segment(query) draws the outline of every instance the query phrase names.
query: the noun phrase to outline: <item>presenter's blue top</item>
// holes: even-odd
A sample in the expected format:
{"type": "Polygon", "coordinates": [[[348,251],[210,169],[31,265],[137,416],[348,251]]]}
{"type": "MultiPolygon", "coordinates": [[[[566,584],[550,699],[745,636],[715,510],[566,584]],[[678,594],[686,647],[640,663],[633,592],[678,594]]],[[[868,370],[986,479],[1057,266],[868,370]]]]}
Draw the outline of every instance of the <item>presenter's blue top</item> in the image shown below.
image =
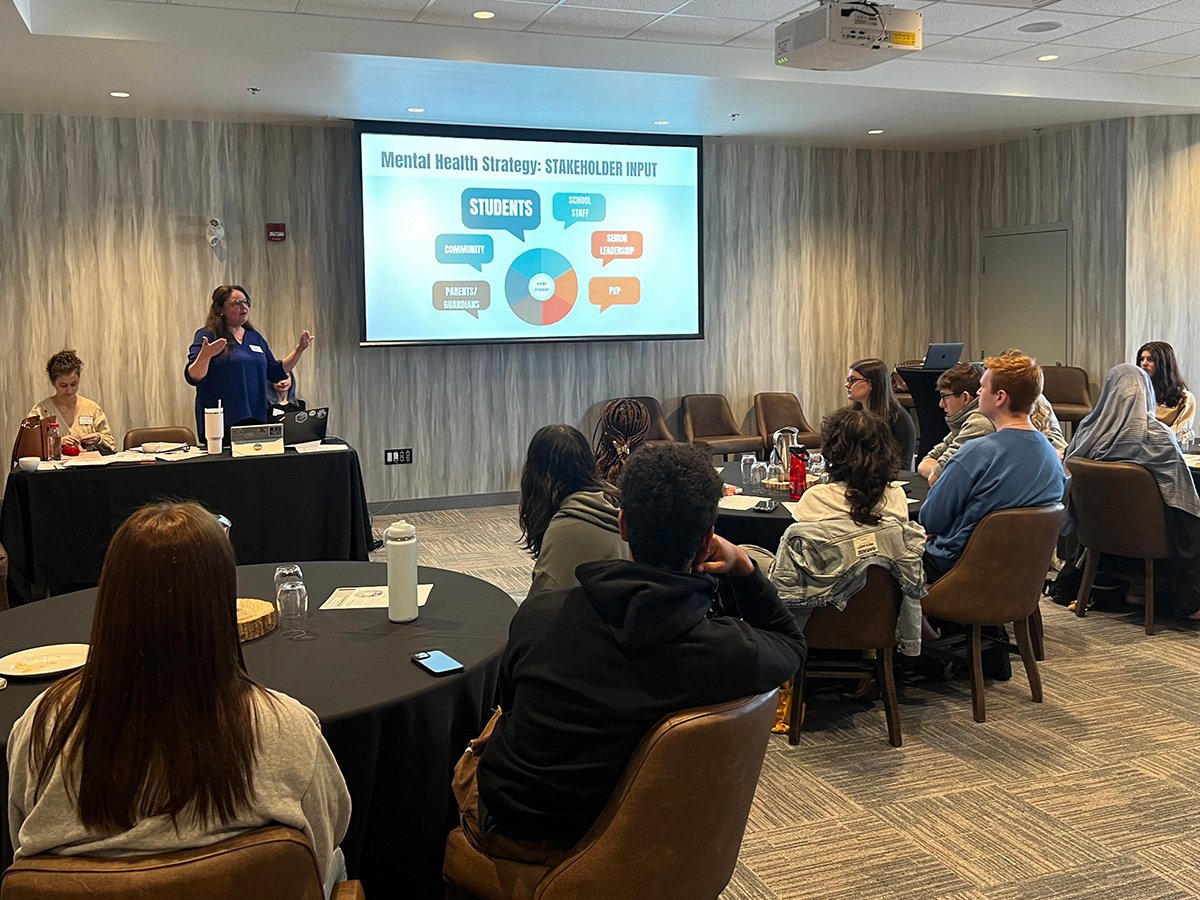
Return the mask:
{"type": "Polygon", "coordinates": [[[209,328],[201,328],[195,334],[185,366],[185,379],[196,388],[195,413],[199,440],[204,441],[204,408],[216,408],[219,400],[223,406],[226,434],[232,425],[246,419],[254,419],[260,422],[269,422],[266,389],[268,384],[282,380],[285,374],[282,363],[275,359],[265,338],[257,331],[247,327],[244,331],[242,343],[230,340],[231,351],[214,357],[210,362],[207,376],[198,382],[186,372],[198,355],[203,337],[207,337],[211,344],[216,338],[209,328]]]}

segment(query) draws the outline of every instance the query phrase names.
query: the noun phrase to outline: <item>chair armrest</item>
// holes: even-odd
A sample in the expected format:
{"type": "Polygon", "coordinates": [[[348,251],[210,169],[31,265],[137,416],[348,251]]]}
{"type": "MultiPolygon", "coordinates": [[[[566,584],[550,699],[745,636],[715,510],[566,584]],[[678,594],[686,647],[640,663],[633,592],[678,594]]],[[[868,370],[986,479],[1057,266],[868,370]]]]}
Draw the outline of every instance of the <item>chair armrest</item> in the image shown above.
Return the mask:
{"type": "Polygon", "coordinates": [[[365,895],[360,881],[355,880],[340,882],[334,885],[330,900],[365,900],[365,895]]]}

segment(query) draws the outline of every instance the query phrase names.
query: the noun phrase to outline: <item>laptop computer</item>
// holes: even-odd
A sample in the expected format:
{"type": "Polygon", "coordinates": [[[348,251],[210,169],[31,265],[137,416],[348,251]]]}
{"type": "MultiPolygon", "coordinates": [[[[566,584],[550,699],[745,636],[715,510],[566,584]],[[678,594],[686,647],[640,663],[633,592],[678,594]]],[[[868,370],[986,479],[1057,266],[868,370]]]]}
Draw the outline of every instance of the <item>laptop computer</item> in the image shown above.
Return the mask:
{"type": "Polygon", "coordinates": [[[323,441],[327,434],[329,407],[321,407],[312,409],[289,412],[282,417],[284,444],[289,447],[297,444],[323,441]]]}
{"type": "Polygon", "coordinates": [[[949,369],[958,364],[964,347],[963,341],[956,343],[930,343],[924,361],[923,368],[927,370],[944,371],[949,369]]]}

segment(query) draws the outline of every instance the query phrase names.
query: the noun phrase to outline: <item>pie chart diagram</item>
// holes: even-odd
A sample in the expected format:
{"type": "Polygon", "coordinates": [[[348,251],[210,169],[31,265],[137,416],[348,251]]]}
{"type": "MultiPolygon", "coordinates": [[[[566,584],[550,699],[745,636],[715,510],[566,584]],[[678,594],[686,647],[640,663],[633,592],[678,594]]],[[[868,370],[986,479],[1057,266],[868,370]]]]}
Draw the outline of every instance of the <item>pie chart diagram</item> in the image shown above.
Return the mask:
{"type": "Polygon", "coordinates": [[[514,313],[522,320],[533,325],[544,326],[558,322],[570,312],[578,296],[578,282],[576,274],[567,259],[555,250],[536,248],[524,252],[514,260],[508,271],[505,282],[506,299],[514,313]]]}

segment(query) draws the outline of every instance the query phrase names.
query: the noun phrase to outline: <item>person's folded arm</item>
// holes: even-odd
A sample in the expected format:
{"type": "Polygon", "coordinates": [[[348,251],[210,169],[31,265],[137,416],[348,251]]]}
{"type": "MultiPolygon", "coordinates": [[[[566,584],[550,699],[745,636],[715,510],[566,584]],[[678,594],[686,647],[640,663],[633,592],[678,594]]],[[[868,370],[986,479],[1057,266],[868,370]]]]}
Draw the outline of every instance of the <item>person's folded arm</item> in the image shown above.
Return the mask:
{"type": "Polygon", "coordinates": [[[956,457],[948,463],[930,491],[920,510],[919,521],[928,534],[944,534],[965,504],[971,484],[971,475],[956,457]]]}

